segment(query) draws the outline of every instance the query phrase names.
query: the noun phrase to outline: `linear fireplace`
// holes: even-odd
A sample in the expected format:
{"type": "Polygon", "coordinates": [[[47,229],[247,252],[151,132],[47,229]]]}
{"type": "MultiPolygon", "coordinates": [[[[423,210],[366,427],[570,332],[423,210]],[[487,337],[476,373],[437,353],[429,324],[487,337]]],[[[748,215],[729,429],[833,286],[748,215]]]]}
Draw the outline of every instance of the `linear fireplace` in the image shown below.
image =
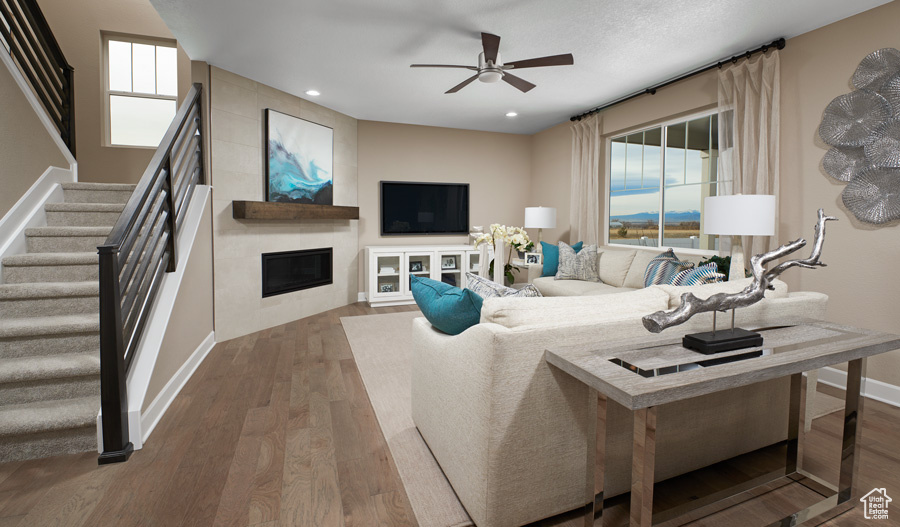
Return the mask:
{"type": "Polygon", "coordinates": [[[333,283],[332,272],[333,252],[332,247],[308,250],[279,252],[262,254],[262,297],[266,297],[329,284],[333,283]]]}

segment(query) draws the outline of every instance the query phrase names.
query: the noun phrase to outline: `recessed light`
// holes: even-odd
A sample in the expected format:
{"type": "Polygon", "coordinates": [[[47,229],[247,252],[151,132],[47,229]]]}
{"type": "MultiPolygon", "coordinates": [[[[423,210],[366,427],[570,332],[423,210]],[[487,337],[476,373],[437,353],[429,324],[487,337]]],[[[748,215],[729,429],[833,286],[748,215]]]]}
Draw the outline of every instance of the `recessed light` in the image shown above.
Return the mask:
{"type": "Polygon", "coordinates": [[[305,92],[307,95],[315,97],[320,95],[320,92],[316,90],[309,90],[305,92]]]}
{"type": "Polygon", "coordinates": [[[511,117],[509,118],[516,117],[518,114],[516,112],[510,111],[512,112],[508,112],[504,115],[506,115],[506,117],[511,117]]]}

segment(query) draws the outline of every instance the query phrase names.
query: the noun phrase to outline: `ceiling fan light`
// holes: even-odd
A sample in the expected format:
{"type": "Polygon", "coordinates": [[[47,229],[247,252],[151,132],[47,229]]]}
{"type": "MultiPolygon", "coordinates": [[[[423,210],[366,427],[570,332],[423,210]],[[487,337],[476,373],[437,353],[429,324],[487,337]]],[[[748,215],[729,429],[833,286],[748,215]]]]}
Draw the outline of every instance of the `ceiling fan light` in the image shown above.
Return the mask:
{"type": "Polygon", "coordinates": [[[479,81],[487,83],[494,83],[499,81],[502,77],[502,73],[498,71],[491,71],[489,70],[480,72],[478,76],[479,81]]]}
{"type": "Polygon", "coordinates": [[[515,117],[518,115],[517,112],[512,111],[505,113],[505,116],[510,118],[515,117]]]}
{"type": "Polygon", "coordinates": [[[320,92],[316,90],[307,90],[305,93],[310,96],[314,96],[313,97],[321,95],[320,94],[320,92]]]}

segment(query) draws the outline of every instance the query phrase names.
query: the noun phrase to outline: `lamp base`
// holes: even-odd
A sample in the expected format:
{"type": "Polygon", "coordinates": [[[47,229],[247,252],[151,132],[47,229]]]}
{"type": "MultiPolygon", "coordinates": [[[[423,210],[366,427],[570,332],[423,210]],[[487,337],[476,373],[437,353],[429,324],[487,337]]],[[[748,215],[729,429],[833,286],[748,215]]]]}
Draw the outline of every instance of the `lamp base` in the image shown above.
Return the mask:
{"type": "Polygon", "coordinates": [[[683,340],[683,346],[703,354],[711,354],[757,346],[761,346],[763,342],[763,337],[758,333],[738,328],[684,335],[683,340]]]}

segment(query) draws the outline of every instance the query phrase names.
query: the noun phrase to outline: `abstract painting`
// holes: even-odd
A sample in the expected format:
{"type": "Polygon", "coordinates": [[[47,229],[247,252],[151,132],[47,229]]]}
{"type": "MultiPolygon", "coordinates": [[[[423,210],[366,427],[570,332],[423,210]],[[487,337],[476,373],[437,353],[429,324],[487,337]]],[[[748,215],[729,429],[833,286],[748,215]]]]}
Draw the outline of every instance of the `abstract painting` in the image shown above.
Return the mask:
{"type": "Polygon", "coordinates": [[[329,205],[333,205],[333,129],[322,125],[291,116],[271,109],[266,109],[266,149],[267,155],[266,200],[272,202],[290,202],[329,205]]]}

